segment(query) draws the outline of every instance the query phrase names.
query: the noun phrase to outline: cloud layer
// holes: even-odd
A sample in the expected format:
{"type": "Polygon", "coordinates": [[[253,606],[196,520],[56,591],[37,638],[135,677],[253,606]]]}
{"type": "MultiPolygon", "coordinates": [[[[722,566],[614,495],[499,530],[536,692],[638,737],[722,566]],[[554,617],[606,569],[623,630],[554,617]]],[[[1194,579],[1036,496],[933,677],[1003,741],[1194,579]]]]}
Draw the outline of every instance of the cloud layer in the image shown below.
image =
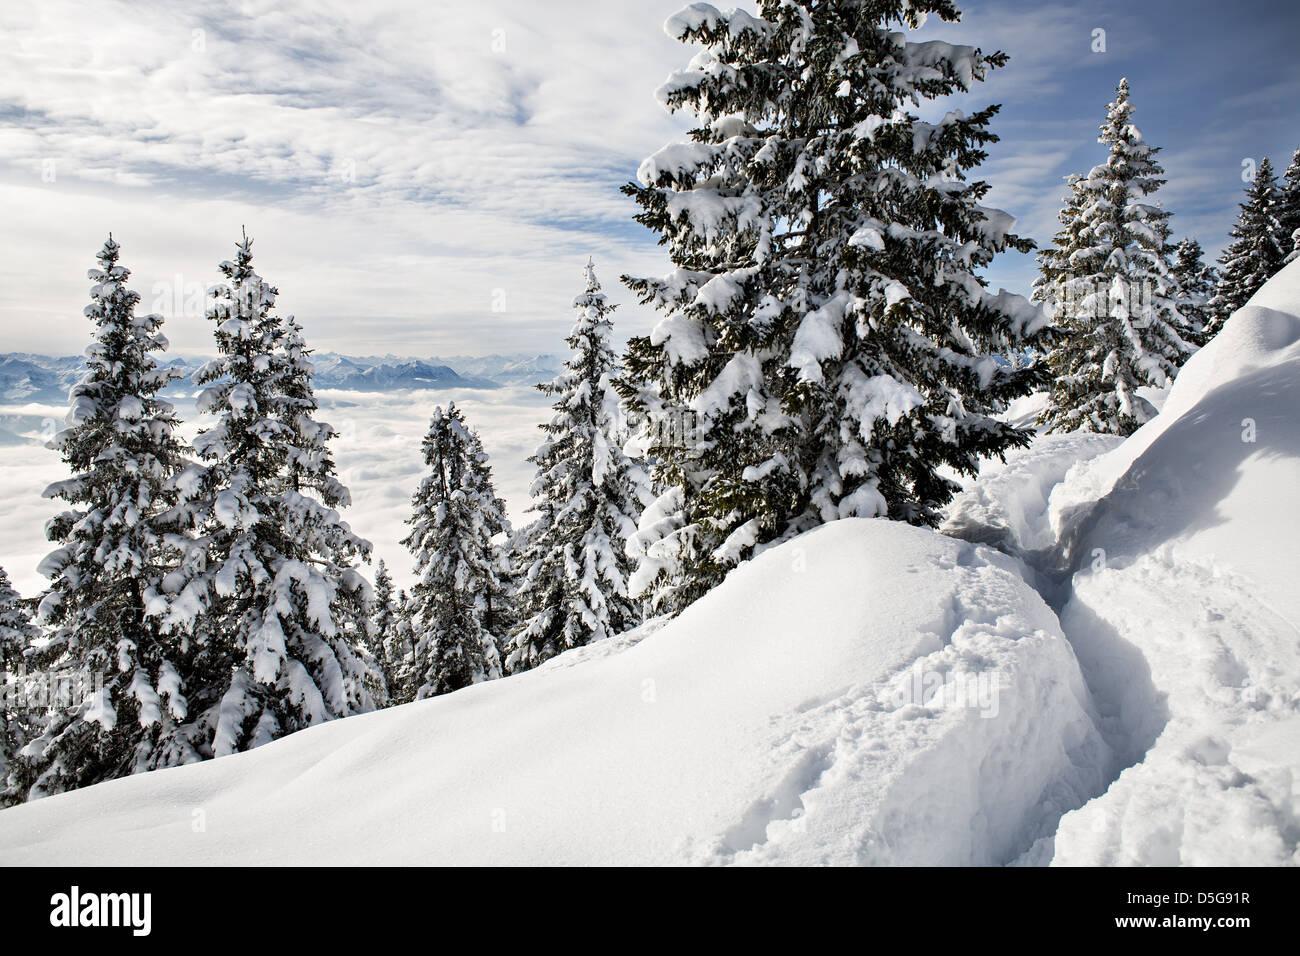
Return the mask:
{"type": "MultiPolygon", "coordinates": [[[[332,446],[343,483],[351,490],[353,505],[342,512],[355,531],[373,542],[376,560],[383,557],[400,588],[411,584],[411,556],[399,542],[406,535],[411,497],[426,469],[420,448],[434,407],[454,400],[483,438],[498,492],[507,503],[509,517],[518,527],[531,521],[529,491],[535,468],[526,460],[536,449],[542,434],[537,426],[552,415],[546,398],[533,387],[510,387],[490,390],[451,390],[372,393],[323,391],[316,394],[323,408],[319,417],[333,425],[340,434],[332,446]]],[[[63,509],[63,502],[41,499],[41,492],[50,483],[68,475],[57,453],[37,444],[5,446],[0,461],[0,562],[22,594],[36,595],[48,582],[35,572],[39,562],[52,548],[43,534],[44,522],[63,509]]],[[[177,407],[185,422],[181,436],[190,440],[202,423],[191,407],[177,407]]],[[[0,408],[0,412],[63,414],[60,409],[0,408]]]]}

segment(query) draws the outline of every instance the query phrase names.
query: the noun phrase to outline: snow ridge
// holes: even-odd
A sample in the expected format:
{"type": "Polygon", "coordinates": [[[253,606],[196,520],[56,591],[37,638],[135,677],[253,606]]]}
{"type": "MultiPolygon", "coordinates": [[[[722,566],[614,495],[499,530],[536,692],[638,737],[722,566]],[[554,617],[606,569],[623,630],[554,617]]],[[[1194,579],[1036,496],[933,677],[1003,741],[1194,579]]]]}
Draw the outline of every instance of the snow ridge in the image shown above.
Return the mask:
{"type": "Polygon", "coordinates": [[[1054,841],[1054,863],[1070,865],[1271,865],[1300,862],[1300,811],[1293,782],[1300,776],[1300,607],[1293,583],[1300,555],[1296,510],[1288,506],[1300,481],[1300,428],[1293,411],[1300,406],[1300,271],[1293,264],[1269,282],[1184,369],[1158,417],[1111,451],[1080,460],[1061,477],[1061,456],[1087,449],[1087,436],[1040,437],[1034,447],[954,500],[945,531],[994,544],[1027,562],[1028,577],[1052,599],[1087,681],[1103,735],[1114,756],[1114,780],[1103,795],[1063,817],[1054,841]]]}

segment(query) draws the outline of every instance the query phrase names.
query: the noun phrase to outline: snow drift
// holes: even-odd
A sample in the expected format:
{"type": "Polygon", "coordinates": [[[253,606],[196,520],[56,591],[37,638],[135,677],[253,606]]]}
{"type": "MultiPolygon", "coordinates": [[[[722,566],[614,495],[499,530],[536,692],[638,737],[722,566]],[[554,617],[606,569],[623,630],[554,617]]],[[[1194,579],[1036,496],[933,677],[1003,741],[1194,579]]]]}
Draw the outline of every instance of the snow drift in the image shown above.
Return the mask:
{"type": "Polygon", "coordinates": [[[1269,282],[1179,374],[1158,417],[1120,444],[1112,437],[1082,434],[1044,435],[1003,464],[993,463],[950,507],[944,531],[968,540],[988,542],[1026,562],[1026,577],[1060,608],[1060,622],[1081,665],[1114,761],[1107,793],[1064,817],[1055,838],[1038,845],[1021,862],[1097,865],[1266,865],[1296,862],[1300,824],[1300,590],[1294,586],[1300,567],[1300,265],[1294,263],[1269,282]]]}
{"type": "Polygon", "coordinates": [[[827,526],[753,560],[675,621],[563,655],[538,670],[443,697],[313,728],[246,754],[112,782],[0,812],[0,862],[134,864],[144,863],[893,863],[994,864],[1010,861],[1054,828],[1057,817],[1101,790],[1105,754],[1077,666],[1051,611],[1020,578],[1012,561],[989,549],[900,524],[859,518],[827,526]]]}
{"type": "Polygon", "coordinates": [[[1055,842],[1057,864],[1264,865],[1300,862],[1300,600],[1300,266],[1296,261],[1273,278],[1179,374],[1161,414],[1113,452],[1076,468],[1053,497],[1053,523],[1072,543],[1080,567],[1060,617],[1089,679],[1107,737],[1129,766],[1103,797],[1064,818],[1055,842]]]}

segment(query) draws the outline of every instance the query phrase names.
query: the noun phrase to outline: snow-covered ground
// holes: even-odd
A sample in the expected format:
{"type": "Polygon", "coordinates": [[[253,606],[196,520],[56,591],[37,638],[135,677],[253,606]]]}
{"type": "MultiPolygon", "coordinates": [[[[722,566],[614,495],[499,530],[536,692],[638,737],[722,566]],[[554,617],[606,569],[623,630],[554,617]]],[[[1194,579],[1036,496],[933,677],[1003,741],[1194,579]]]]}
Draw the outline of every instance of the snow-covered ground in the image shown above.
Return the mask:
{"type": "Polygon", "coordinates": [[[1063,819],[1056,840],[1056,862],[1074,864],[1224,865],[1300,863],[1300,522],[1300,261],[1270,281],[1180,373],[1161,415],[1111,454],[1078,467],[1066,481],[1055,523],[1072,535],[1081,566],[1060,618],[1094,690],[1104,732],[1128,761],[1135,761],[1102,797],[1063,819]],[[1098,488],[1110,489],[1095,508],[1079,510],[1098,488]]]}
{"type": "Polygon", "coordinates": [[[1052,614],[997,552],[900,524],[855,519],[828,526],[756,559],[670,625],[563,656],[536,671],[373,715],[340,721],[233,758],[113,782],[0,813],[0,860],[15,863],[203,862],[672,863],[676,862],[997,863],[1013,859],[1063,813],[1099,791],[1103,744],[1087,709],[1087,691],[1052,614]],[[195,810],[204,818],[204,833],[192,830],[195,810]]]}
{"type": "Polygon", "coordinates": [[[1299,862],[1300,698],[1300,517],[1300,262],[1278,275],[1179,376],[1158,418],[1125,442],[1094,436],[1052,436],[989,467],[951,506],[944,534],[874,519],[837,522],[762,554],[676,620],[559,657],[539,670],[435,699],[314,728],[246,754],[105,784],[0,812],[0,863],[397,863],[1270,864],[1299,862]]]}
{"type": "Polygon", "coordinates": [[[1275,277],[1179,374],[1158,417],[1125,441],[1086,435],[1045,436],[1004,466],[994,468],[952,505],[945,531],[992,542],[1027,561],[1030,579],[1055,603],[1100,715],[1099,727],[1123,771],[1102,797],[1063,817],[1052,848],[1042,846],[1036,856],[1060,864],[1213,865],[1296,863],[1300,828],[1300,602],[1300,375],[1300,262],[1275,277]]]}

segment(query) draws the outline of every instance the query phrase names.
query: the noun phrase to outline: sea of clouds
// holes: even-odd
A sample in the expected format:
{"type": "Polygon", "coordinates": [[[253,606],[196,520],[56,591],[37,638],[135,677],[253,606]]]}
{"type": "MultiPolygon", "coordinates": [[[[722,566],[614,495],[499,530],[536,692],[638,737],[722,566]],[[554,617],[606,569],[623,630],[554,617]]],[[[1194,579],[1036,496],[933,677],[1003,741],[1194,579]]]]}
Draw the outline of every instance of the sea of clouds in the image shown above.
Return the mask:
{"type": "MultiPolygon", "coordinates": [[[[552,415],[546,398],[533,387],[386,392],[318,391],[322,419],[333,425],[339,433],[332,447],[341,478],[351,491],[353,504],[342,513],[353,529],[374,543],[374,560],[385,559],[399,588],[412,583],[411,556],[400,543],[407,532],[410,499],[425,470],[421,445],[434,407],[455,401],[485,442],[498,492],[507,503],[510,518],[517,527],[531,520],[529,491],[535,468],[527,460],[542,438],[538,426],[552,415]]],[[[41,498],[45,486],[69,474],[58,453],[46,448],[32,435],[29,441],[0,447],[0,561],[21,593],[29,596],[39,593],[47,583],[35,569],[52,547],[44,535],[44,523],[63,508],[65,503],[41,498]]],[[[19,413],[61,422],[67,407],[27,405],[0,408],[0,416],[19,413]]],[[[183,436],[190,439],[202,424],[191,407],[177,406],[185,422],[183,436]]],[[[373,579],[373,565],[365,574],[373,579]]]]}

